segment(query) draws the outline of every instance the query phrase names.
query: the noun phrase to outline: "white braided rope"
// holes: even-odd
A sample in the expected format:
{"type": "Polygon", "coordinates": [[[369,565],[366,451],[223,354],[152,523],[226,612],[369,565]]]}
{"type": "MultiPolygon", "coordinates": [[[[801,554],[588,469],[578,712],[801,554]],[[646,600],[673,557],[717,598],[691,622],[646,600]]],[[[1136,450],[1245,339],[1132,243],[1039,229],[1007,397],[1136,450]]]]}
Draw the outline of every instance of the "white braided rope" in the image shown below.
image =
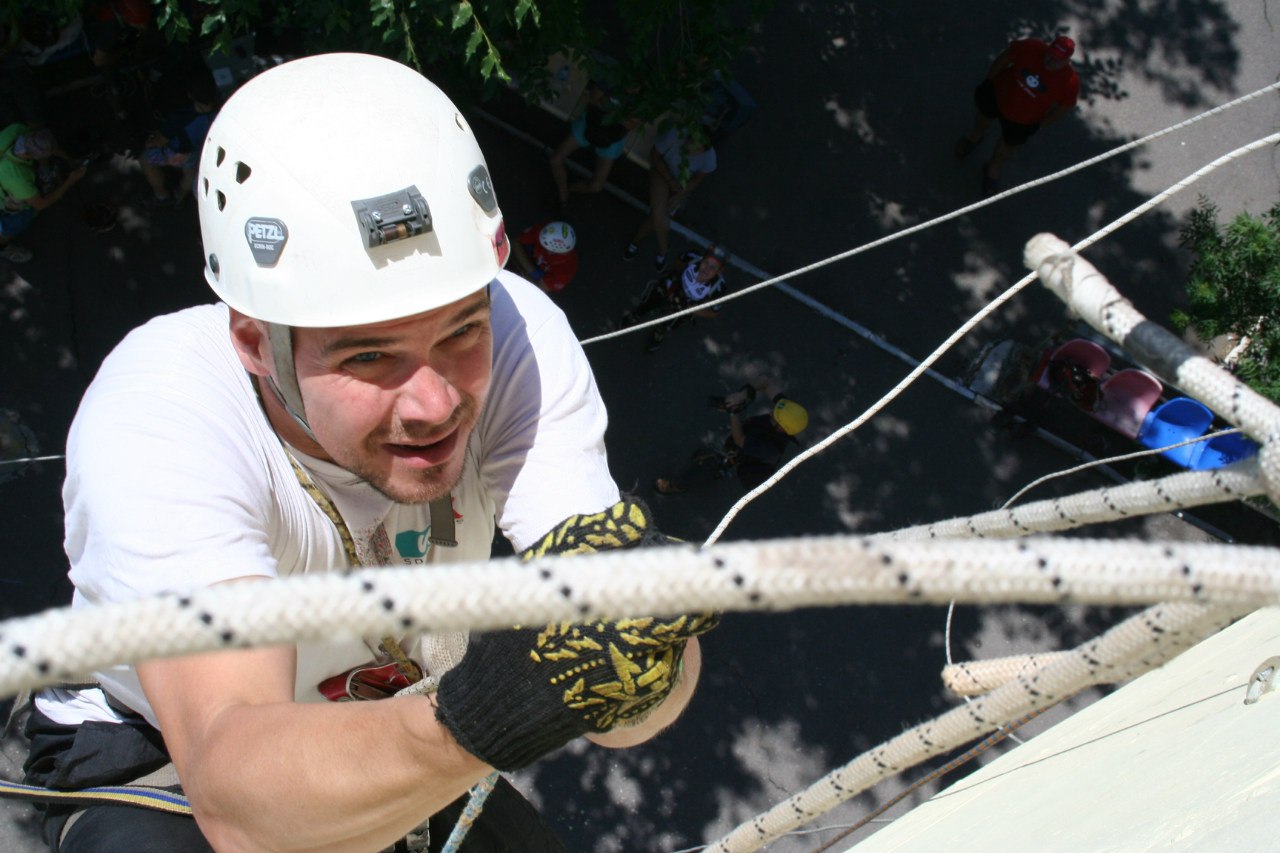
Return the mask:
{"type": "Polygon", "coordinates": [[[944,688],[956,696],[963,697],[980,696],[1016,679],[1025,673],[1044,668],[1050,663],[1072,653],[1068,651],[1055,651],[959,662],[946,665],[940,674],[944,688]]]}
{"type": "Polygon", "coordinates": [[[1121,296],[1099,271],[1053,234],[1040,234],[1028,242],[1025,253],[1026,265],[1038,273],[1043,283],[1088,323],[1118,343],[1153,372],[1176,385],[1263,445],[1258,455],[1262,476],[1274,501],[1280,498],[1280,409],[1167,330],[1147,320],[1134,306],[1121,296]]]}
{"type": "MultiPolygon", "coordinates": [[[[1050,663],[1072,653],[1068,651],[1057,651],[1019,655],[949,664],[942,669],[941,678],[945,688],[960,697],[970,697],[984,694],[1015,680],[1023,674],[1046,667],[1050,663]]],[[[1097,683],[1116,683],[1131,679],[1152,669],[1185,650],[1197,640],[1185,636],[1168,643],[1152,646],[1148,652],[1125,664],[1111,667],[1106,680],[1097,683]]]]}
{"type": "Polygon", "coordinates": [[[1072,529],[1091,524],[1150,514],[1167,512],[1263,494],[1267,491],[1255,457],[1219,469],[1181,472],[1157,480],[1141,481],[1076,494],[898,530],[875,535],[871,539],[900,541],[925,539],[1021,537],[1036,533],[1072,529]]]}
{"type": "Polygon", "coordinates": [[[1223,626],[1241,612],[1188,604],[1163,604],[1151,608],[1073,650],[1048,660],[1043,668],[1024,671],[1013,681],[871,749],[794,796],[740,826],[706,848],[709,853],[749,853],[870,788],[875,783],[936,755],[988,734],[1030,712],[1047,707],[1087,687],[1107,682],[1116,669],[1129,668],[1155,646],[1172,644],[1184,649],[1223,626]]]}
{"type": "Polygon", "coordinates": [[[111,664],[228,648],[384,635],[389,632],[501,629],[510,625],[709,610],[775,610],[844,604],[1021,602],[1138,605],[1159,601],[1192,601],[1254,607],[1280,602],[1280,550],[1202,543],[1151,544],[1133,541],[1035,538],[1012,541],[878,542],[847,535],[728,544],[700,551],[690,547],[649,549],[522,563],[512,560],[422,568],[379,568],[342,575],[300,576],[269,582],[222,585],[190,593],[97,607],[65,608],[0,623],[0,695],[78,677],[111,664]]]}

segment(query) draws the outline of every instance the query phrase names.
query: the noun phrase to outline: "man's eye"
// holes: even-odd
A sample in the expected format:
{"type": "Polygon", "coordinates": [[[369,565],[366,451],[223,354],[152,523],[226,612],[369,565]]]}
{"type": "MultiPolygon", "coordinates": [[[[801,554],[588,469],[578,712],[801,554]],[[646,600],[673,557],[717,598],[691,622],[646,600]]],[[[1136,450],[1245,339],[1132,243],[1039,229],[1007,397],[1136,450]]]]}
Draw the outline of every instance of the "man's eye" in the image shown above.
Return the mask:
{"type": "Polygon", "coordinates": [[[373,362],[381,358],[381,353],[375,352],[362,352],[351,357],[350,361],[361,363],[368,363],[373,362]]]}
{"type": "Polygon", "coordinates": [[[454,331],[451,336],[453,338],[461,338],[476,330],[479,327],[477,323],[469,323],[454,331]]]}

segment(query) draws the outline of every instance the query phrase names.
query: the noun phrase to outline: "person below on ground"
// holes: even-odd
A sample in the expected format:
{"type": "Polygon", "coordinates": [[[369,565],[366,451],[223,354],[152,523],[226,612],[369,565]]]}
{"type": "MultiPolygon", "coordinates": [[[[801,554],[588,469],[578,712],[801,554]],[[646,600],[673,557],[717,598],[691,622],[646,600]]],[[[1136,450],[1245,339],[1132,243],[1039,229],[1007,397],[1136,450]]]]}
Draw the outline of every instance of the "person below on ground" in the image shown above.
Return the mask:
{"type": "Polygon", "coordinates": [[[636,117],[619,118],[620,100],[610,95],[607,87],[591,81],[586,88],[586,102],[583,110],[571,120],[570,131],[553,152],[548,160],[557,191],[558,201],[562,208],[569,200],[571,192],[586,193],[598,193],[603,189],[613,166],[625,151],[627,140],[640,122],[636,117]],[[569,182],[566,161],[578,148],[593,148],[596,155],[594,171],[590,180],[569,182]]]}
{"type": "Polygon", "coordinates": [[[763,378],[723,397],[709,398],[712,406],[728,413],[730,418],[729,433],[723,441],[722,450],[703,448],[696,452],[682,473],[673,478],[657,478],[654,484],[656,491],[665,495],[676,495],[705,486],[714,480],[733,474],[745,489],[750,490],[764,482],[780,468],[788,448],[799,443],[796,437],[808,426],[809,415],[802,406],[779,391],[772,380],[763,378]],[[740,413],[762,393],[770,395],[771,407],[767,413],[758,414],[743,421],[740,413]]]}
{"type": "Polygon", "coordinates": [[[152,192],[147,206],[163,207],[182,202],[191,192],[199,161],[201,147],[215,116],[220,98],[216,85],[209,73],[193,73],[188,80],[185,93],[189,103],[172,112],[159,127],[147,136],[140,158],[142,173],[152,192]]]}
{"type": "MultiPolygon", "coordinates": [[[[14,123],[0,131],[0,195],[3,201],[3,210],[0,214],[0,256],[17,264],[30,259],[32,253],[12,242],[14,238],[26,230],[37,215],[59,201],[86,173],[86,163],[70,169],[52,188],[44,189],[40,167],[54,157],[67,160],[52,132],[47,129],[32,130],[24,124],[14,123]]],[[[47,176],[56,180],[51,171],[47,176]]]]}
{"type": "MultiPolygon", "coordinates": [[[[638,304],[622,315],[619,325],[624,327],[649,320],[663,314],[678,312],[724,295],[725,282],[723,271],[729,260],[728,252],[715,244],[709,244],[703,251],[687,251],[681,256],[679,266],[648,284],[638,304]]],[[[647,350],[651,352],[656,351],[669,333],[687,321],[690,317],[714,318],[719,316],[721,305],[713,305],[655,327],[648,338],[647,350]]]]}
{"type": "Polygon", "coordinates": [[[650,152],[649,211],[639,225],[624,252],[624,260],[631,260],[639,251],[639,245],[653,232],[657,248],[654,258],[654,268],[660,271],[665,268],[671,215],[717,166],[716,150],[704,139],[705,127],[700,125],[696,132],[690,134],[672,127],[657,138],[650,152]]]}
{"type": "MultiPolygon", "coordinates": [[[[496,527],[527,558],[663,543],[644,504],[619,495],[605,453],[606,414],[586,358],[563,314],[534,285],[502,269],[510,251],[497,198],[476,138],[455,104],[418,72],[385,58],[331,53],[283,63],[256,76],[230,98],[207,134],[196,187],[207,282],[222,301],[154,319],[133,332],[108,356],[85,395],[67,439],[66,542],[77,609],[224,584],[270,584],[280,577],[382,567],[437,566],[487,559],[496,527]]],[[[424,823],[494,771],[522,768],[579,736],[604,747],[634,746],[672,723],[689,701],[700,670],[697,636],[715,625],[714,613],[527,627],[476,634],[423,632],[407,617],[394,635],[245,649],[213,612],[190,616],[220,632],[225,651],[112,666],[95,674],[96,684],[63,685],[38,693],[28,721],[27,783],[66,789],[126,783],[171,764],[196,818],[115,806],[48,805],[41,822],[46,840],[59,853],[103,851],[421,850],[424,823]],[[415,682],[434,694],[392,695],[415,682]]],[[[467,839],[467,851],[564,851],[539,823],[493,826],[519,794],[499,783],[467,839]]],[[[397,589],[391,579],[366,585],[377,606],[396,608],[397,589]]]]}
{"type": "Polygon", "coordinates": [[[531,226],[520,233],[512,246],[512,260],[523,275],[549,293],[558,293],[568,285],[577,273],[579,264],[576,233],[572,226],[562,221],[554,221],[531,226]]]}
{"type": "Polygon", "coordinates": [[[955,143],[956,157],[964,158],[981,142],[990,124],[998,119],[1001,132],[990,160],[983,166],[981,186],[984,198],[997,190],[1001,165],[1037,131],[1060,120],[1075,107],[1079,98],[1080,80],[1070,61],[1075,49],[1075,41],[1061,34],[1050,43],[1034,38],[1013,41],[993,62],[985,78],[973,91],[977,111],[973,128],[955,143]]]}

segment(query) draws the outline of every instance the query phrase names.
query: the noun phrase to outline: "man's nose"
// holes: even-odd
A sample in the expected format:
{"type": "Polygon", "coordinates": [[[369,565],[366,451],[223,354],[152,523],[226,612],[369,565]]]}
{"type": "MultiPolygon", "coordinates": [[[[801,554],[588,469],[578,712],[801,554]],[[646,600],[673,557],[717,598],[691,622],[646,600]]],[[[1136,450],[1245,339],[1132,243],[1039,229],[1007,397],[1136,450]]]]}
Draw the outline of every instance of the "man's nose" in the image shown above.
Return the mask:
{"type": "Polygon", "coordinates": [[[398,390],[396,413],[401,422],[423,422],[431,424],[440,424],[448,421],[461,401],[461,396],[455,387],[445,376],[429,365],[420,365],[407,377],[398,390]]]}

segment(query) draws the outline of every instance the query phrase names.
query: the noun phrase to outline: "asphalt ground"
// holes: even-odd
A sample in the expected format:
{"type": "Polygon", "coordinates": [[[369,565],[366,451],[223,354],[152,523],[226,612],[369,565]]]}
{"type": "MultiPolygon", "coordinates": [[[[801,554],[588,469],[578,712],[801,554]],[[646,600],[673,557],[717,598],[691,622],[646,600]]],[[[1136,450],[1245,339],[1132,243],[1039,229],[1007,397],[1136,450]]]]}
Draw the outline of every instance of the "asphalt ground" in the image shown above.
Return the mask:
{"type": "MultiPolygon", "coordinates": [[[[771,275],[786,272],[976,201],[981,152],[958,163],[951,145],[971,122],[970,91],[1009,36],[1067,28],[1075,36],[1086,98],[1075,115],[1033,139],[1004,169],[1005,186],[1040,177],[1275,81],[1274,3],[990,3],[979,8],[780,3],[758,27],[737,76],[759,104],[754,117],[719,147],[720,165],[679,216],[681,223],[771,275]]],[[[705,681],[685,720],[651,745],[618,754],[572,746],[516,778],[577,851],[672,851],[710,840],[883,739],[954,704],[938,684],[946,616],[940,609],[880,607],[731,617],[705,641],[705,681]]],[[[592,345],[587,350],[610,412],[609,451],[618,483],[651,501],[664,530],[693,540],[704,538],[740,493],[729,480],[693,496],[655,496],[652,479],[677,470],[694,447],[723,433],[726,419],[703,402],[761,372],[774,377],[813,414],[809,443],[852,420],[907,372],[902,361],[776,290],[727,305],[719,318],[676,331],[657,353],[646,353],[641,334],[592,345]]],[[[154,315],[207,300],[194,206],[152,212],[135,203],[146,187],[118,160],[97,166],[76,191],[45,214],[22,241],[37,254],[1,287],[3,372],[0,407],[14,414],[40,453],[59,454],[78,399],[102,358],[128,330],[154,315]],[[83,206],[101,201],[120,206],[121,223],[104,235],[83,227],[83,206]]],[[[794,279],[789,283],[918,359],[1021,274],[1021,245],[1038,230],[1077,240],[1215,157],[1277,129],[1276,97],[1270,95],[1145,147],[911,237],[794,279]]],[[[987,412],[924,378],[867,425],[796,472],[744,511],[725,533],[726,540],[887,529],[990,509],[1035,478],[1073,465],[1070,456],[1031,437],[1018,440],[990,428],[987,412]]],[[[1177,226],[1199,192],[1227,213],[1265,211],[1280,195],[1274,147],[1231,165],[1104,241],[1087,255],[1142,311],[1159,321],[1180,301],[1186,258],[1176,247],[1177,226]]],[[[63,469],[57,460],[0,473],[0,547],[9,557],[0,573],[0,617],[28,613],[67,601],[59,495],[63,469]]],[[[641,213],[612,195],[575,199],[564,216],[579,230],[582,271],[558,300],[581,338],[595,335],[622,312],[652,273],[646,253],[625,264],[620,254],[641,213]]],[[[960,608],[952,642],[958,658],[1073,645],[1122,615],[1100,609],[960,608]]],[[[510,229],[549,217],[553,197],[542,148],[473,115],[510,229]]],[[[984,344],[1007,337],[1034,343],[1070,322],[1054,297],[1034,287],[976,330],[938,369],[957,376],[984,344]]],[[[547,147],[564,136],[563,123],[502,99],[485,109],[547,147]]],[[[92,128],[111,123],[110,109],[89,89],[56,100],[62,122],[92,128]]],[[[1168,517],[1087,531],[1090,536],[1201,537],[1200,531],[1168,517]]],[[[0,803],[0,849],[35,850],[25,809],[0,803]]],[[[1249,541],[1271,541],[1245,509],[1217,518],[1249,541]]],[[[619,190],[643,198],[644,173],[623,162],[612,177],[619,190]]],[[[1106,482],[1089,474],[1044,485],[1034,495],[1064,494],[1106,482]]],[[[820,823],[851,819],[897,790],[889,784],[820,823]]],[[[811,850],[834,833],[783,839],[772,850],[811,850]]],[[[9,741],[0,768],[12,774],[18,745],[9,741]]],[[[1121,450],[1104,436],[1098,450],[1121,450]]],[[[735,269],[731,284],[750,283],[735,269]]]]}

